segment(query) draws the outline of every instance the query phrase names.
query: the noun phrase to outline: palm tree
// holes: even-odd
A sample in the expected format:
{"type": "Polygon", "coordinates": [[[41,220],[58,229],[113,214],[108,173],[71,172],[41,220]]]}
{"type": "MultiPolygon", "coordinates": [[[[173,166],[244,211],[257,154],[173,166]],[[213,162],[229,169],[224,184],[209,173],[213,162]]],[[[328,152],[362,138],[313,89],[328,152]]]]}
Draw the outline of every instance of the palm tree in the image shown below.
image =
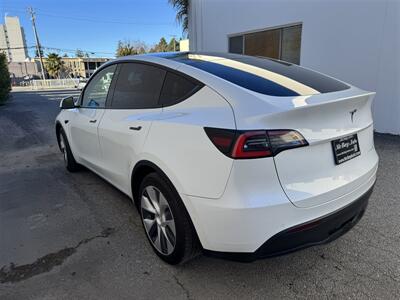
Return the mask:
{"type": "Polygon", "coordinates": [[[182,26],[183,32],[187,33],[188,29],[188,14],[189,4],[189,0],[168,0],[169,3],[177,10],[176,19],[182,26]]]}
{"type": "Polygon", "coordinates": [[[54,53],[49,53],[45,63],[45,67],[50,76],[54,77],[52,78],[59,77],[60,72],[63,68],[63,63],[60,56],[58,54],[54,53]]]}

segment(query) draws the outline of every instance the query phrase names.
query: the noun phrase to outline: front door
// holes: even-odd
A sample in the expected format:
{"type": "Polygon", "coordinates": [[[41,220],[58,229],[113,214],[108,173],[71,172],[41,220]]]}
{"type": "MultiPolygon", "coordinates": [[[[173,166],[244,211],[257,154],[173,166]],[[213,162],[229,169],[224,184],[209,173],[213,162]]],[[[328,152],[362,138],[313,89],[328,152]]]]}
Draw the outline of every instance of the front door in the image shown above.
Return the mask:
{"type": "Polygon", "coordinates": [[[97,169],[101,161],[101,155],[98,134],[98,126],[103,116],[105,108],[105,105],[112,79],[116,69],[116,65],[107,67],[94,75],[85,88],[81,97],[80,107],[75,110],[75,116],[71,122],[71,133],[73,148],[79,160],[93,168],[97,169]]]}

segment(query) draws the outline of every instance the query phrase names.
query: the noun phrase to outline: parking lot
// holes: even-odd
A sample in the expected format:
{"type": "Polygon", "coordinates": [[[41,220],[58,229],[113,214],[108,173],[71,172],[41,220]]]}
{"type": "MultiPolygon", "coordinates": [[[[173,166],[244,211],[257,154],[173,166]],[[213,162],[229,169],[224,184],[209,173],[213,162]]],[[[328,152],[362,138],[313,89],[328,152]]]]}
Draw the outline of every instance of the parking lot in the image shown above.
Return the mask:
{"type": "Polygon", "coordinates": [[[71,174],[65,170],[62,158],[57,147],[54,131],[54,120],[58,111],[59,99],[76,91],[12,92],[12,99],[6,106],[0,107],[0,299],[149,299],[153,298],[172,299],[214,299],[218,298],[257,299],[306,299],[344,299],[400,299],[400,137],[376,134],[375,141],[380,160],[377,182],[366,214],[354,229],[339,239],[329,244],[306,249],[289,255],[247,263],[240,263],[201,256],[183,266],[169,266],[156,257],[147,241],[137,212],[127,197],[89,170],[71,174]]]}

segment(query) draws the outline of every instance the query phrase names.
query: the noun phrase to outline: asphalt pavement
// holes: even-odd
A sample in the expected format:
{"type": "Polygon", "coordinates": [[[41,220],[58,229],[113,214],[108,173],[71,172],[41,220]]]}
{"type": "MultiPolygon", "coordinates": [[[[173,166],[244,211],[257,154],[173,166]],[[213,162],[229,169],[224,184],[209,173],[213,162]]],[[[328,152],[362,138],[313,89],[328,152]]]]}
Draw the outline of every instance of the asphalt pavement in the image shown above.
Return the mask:
{"type": "Polygon", "coordinates": [[[86,170],[72,174],[65,170],[62,157],[57,147],[54,129],[54,122],[60,99],[71,94],[77,95],[77,91],[12,92],[12,100],[0,108],[0,299],[219,299],[223,298],[240,299],[400,299],[400,137],[376,134],[375,141],[380,160],[377,182],[366,213],[361,221],[349,233],[329,244],[313,247],[285,256],[261,260],[251,263],[240,263],[202,256],[182,266],[170,266],[162,262],[153,252],[147,241],[138,215],[129,198],[96,175],[86,170]]]}

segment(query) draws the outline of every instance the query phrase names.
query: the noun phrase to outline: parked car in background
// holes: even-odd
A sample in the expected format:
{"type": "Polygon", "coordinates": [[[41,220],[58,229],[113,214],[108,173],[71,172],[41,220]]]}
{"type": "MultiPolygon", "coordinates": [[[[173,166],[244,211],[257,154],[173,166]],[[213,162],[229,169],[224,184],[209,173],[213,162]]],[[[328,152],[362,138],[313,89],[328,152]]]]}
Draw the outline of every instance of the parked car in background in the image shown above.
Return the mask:
{"type": "Polygon", "coordinates": [[[61,102],[61,111],[56,119],[56,134],[68,171],[77,171],[81,164],[98,174],[129,196],[138,207],[146,235],[156,254],[167,262],[173,264],[185,262],[202,250],[206,253],[246,261],[283,254],[309,246],[331,241],[348,231],[359,221],[365,211],[376,177],[378,158],[374,147],[371,108],[374,93],[365,91],[325,75],[282,61],[233,54],[184,52],[123,57],[107,63],[97,70],[85,86],[77,103],[70,97],[61,102]]]}

